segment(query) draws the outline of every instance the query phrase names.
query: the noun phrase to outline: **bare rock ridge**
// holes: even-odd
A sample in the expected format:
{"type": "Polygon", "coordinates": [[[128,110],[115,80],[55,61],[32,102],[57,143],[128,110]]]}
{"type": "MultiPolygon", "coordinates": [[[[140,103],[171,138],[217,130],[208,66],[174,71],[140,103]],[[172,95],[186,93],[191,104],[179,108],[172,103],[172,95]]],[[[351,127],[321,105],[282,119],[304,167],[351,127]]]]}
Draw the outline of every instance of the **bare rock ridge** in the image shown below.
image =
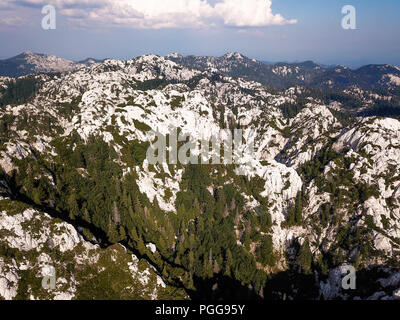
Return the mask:
{"type": "MultiPolygon", "coordinates": [[[[212,287],[222,278],[227,278],[261,297],[276,299],[397,299],[399,295],[400,211],[400,121],[394,117],[365,116],[359,113],[388,101],[394,109],[398,104],[398,94],[390,77],[391,85],[379,90],[350,86],[343,95],[324,94],[330,89],[315,90],[305,85],[298,84],[282,89],[273,89],[253,79],[251,72],[245,77],[235,77],[230,73],[246,65],[256,75],[265,65],[235,53],[218,58],[146,55],[124,61],[110,59],[57,74],[44,73],[16,79],[0,77],[0,108],[0,270],[0,294],[4,299],[50,298],[40,287],[43,264],[54,265],[60,274],[59,288],[49,296],[55,299],[103,298],[187,298],[189,293],[205,285],[212,287]],[[149,164],[145,156],[155,130],[168,135],[172,128],[193,137],[198,148],[200,139],[210,139],[224,130],[243,130],[243,152],[250,143],[254,143],[254,154],[241,153],[240,161],[232,165],[149,164]],[[83,225],[77,230],[64,221],[83,221],[101,231],[110,243],[126,243],[144,258],[143,262],[117,244],[107,249],[96,247],[96,237],[83,225]],[[347,265],[355,266],[361,277],[356,291],[344,291],[339,284],[341,270],[347,265]],[[33,82],[35,89],[21,99],[10,95],[9,87],[26,88],[26,81],[33,82]],[[51,218],[37,208],[46,208],[56,213],[57,218],[51,218]],[[281,285],[280,279],[296,279],[291,285],[281,285]],[[122,280],[110,287],[116,273],[122,280]]],[[[308,77],[304,72],[323,73],[314,62],[296,66],[274,65],[270,71],[277,77],[308,77]]],[[[353,77],[353,72],[368,75],[380,70],[373,78],[381,79],[385,73],[397,74],[392,66],[374,67],[353,71],[328,71],[353,77]]],[[[73,66],[52,58],[54,65],[73,66]]],[[[35,65],[43,58],[34,57],[35,65]]]]}
{"type": "Polygon", "coordinates": [[[30,74],[47,73],[60,72],[73,71],[78,69],[101,61],[99,60],[89,58],[80,62],[76,62],[71,60],[61,58],[51,55],[39,54],[28,51],[14,57],[4,60],[0,60],[0,76],[15,77],[24,76],[30,74]]]}

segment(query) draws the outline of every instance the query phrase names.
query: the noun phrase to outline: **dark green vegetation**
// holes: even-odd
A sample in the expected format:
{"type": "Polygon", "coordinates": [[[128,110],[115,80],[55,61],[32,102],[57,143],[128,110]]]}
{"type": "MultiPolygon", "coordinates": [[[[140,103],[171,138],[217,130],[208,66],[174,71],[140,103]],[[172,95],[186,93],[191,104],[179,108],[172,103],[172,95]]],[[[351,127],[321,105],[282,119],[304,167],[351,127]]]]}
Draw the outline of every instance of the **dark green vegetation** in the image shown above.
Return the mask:
{"type": "Polygon", "coordinates": [[[34,76],[28,76],[26,77],[17,79],[6,82],[6,88],[0,88],[0,107],[11,104],[21,104],[25,103],[31,99],[35,94],[38,90],[40,86],[40,81],[34,76]]]}
{"type": "Polygon", "coordinates": [[[285,104],[280,107],[284,116],[288,118],[294,118],[305,106],[309,101],[307,98],[311,96],[316,99],[319,99],[324,105],[329,105],[333,102],[337,102],[341,104],[341,108],[340,111],[332,108],[329,109],[335,117],[340,121],[342,125],[347,126],[351,124],[354,120],[355,116],[369,117],[373,116],[394,117],[398,117],[400,114],[400,89],[391,88],[389,89],[374,89],[370,94],[376,94],[382,96],[382,97],[391,96],[391,100],[383,99],[375,99],[368,98],[366,99],[373,101],[364,108],[362,108],[365,104],[360,96],[335,88],[323,88],[303,87],[301,89],[301,93],[297,93],[297,99],[295,104],[285,104]]]}
{"type": "MultiPolygon", "coordinates": [[[[84,142],[75,131],[65,137],[54,116],[43,109],[40,115],[23,110],[18,116],[6,115],[0,117],[0,151],[19,134],[12,131],[33,127],[34,134],[55,137],[51,144],[56,155],[47,154],[45,159],[39,152],[32,150],[32,156],[12,162],[19,168],[8,175],[0,171],[0,192],[13,198],[13,209],[6,208],[11,214],[22,206],[32,206],[83,229],[82,234],[90,241],[97,241],[104,248],[119,242],[130,251],[152,264],[165,281],[177,288],[185,288],[191,297],[202,298],[231,298],[238,292],[243,295],[276,298],[277,291],[293,294],[295,287],[299,298],[316,298],[314,272],[326,276],[330,269],[348,260],[348,252],[355,252],[354,264],[361,267],[370,258],[377,256],[371,245],[372,231],[377,229],[371,217],[352,216],[370,197],[379,195],[377,186],[359,183],[350,169],[357,158],[346,156],[347,150],[335,151],[329,131],[321,139],[326,146],[297,170],[305,184],[295,198],[281,204],[285,209],[282,228],[295,232],[299,230],[304,237],[292,241],[287,252],[274,252],[272,233],[276,230],[270,214],[278,210],[273,195],[261,196],[266,182],[258,178],[249,179],[235,174],[233,166],[213,165],[168,166],[173,175],[180,169],[184,169],[175,203],[176,213],[162,211],[156,200],[150,201],[139,188],[136,167],[143,164],[149,144],[130,140],[115,126],[117,117],[115,113],[103,129],[114,137],[114,142],[105,143],[101,136],[93,136],[84,142]],[[310,217],[305,209],[310,203],[308,187],[314,184],[320,193],[327,192],[327,197],[310,217]],[[258,202],[257,206],[249,209],[245,205],[253,196],[258,202]],[[324,171],[331,161],[337,165],[328,174],[324,171]],[[152,252],[147,246],[151,242],[157,246],[157,252],[152,252]],[[316,257],[311,250],[316,248],[323,254],[316,257]],[[115,151],[113,143],[117,144],[121,154],[115,151]],[[133,170],[125,171],[121,162],[133,170]],[[335,235],[335,239],[327,238],[326,234],[335,235]],[[365,217],[365,224],[358,224],[365,217]]],[[[289,140],[295,134],[289,120],[297,116],[307,105],[312,97],[327,105],[334,101],[341,102],[342,108],[329,107],[333,114],[344,125],[351,125],[363,100],[341,90],[314,88],[296,89],[296,103],[286,103],[280,106],[285,119],[279,119],[281,126],[271,120],[269,124],[289,140]]],[[[121,283],[113,284],[114,276],[127,281],[129,275],[106,259],[101,262],[109,266],[106,272],[97,274],[95,269],[86,270],[88,275],[80,285],[78,298],[116,299],[133,297],[121,283]]],[[[3,105],[27,102],[37,90],[35,78],[28,77],[9,82],[1,95],[3,105]]],[[[213,105],[214,118],[221,128],[239,128],[239,105],[213,105]],[[227,120],[224,116],[228,111],[233,111],[227,120]]],[[[122,85],[139,91],[146,96],[152,95],[150,90],[161,90],[174,81],[155,79],[142,82],[127,82],[122,85]]],[[[71,122],[73,116],[78,113],[82,96],[77,95],[71,102],[56,104],[59,116],[71,122]]],[[[149,131],[150,127],[141,121],[134,120],[132,125],[121,115],[120,121],[141,132],[149,131]]],[[[135,105],[134,98],[129,94],[118,106],[116,113],[124,114],[127,105],[135,105]]],[[[172,108],[177,111],[185,102],[185,98],[166,95],[172,108]]],[[[149,170],[164,183],[169,174],[150,165],[149,170]]],[[[208,78],[212,84],[228,82],[221,74],[212,73],[208,78]]],[[[193,90],[204,76],[199,76],[183,82],[193,90]]],[[[256,90],[239,87],[238,93],[256,96],[256,90]]],[[[316,67],[312,62],[296,65],[311,72],[316,67]]],[[[0,252],[8,257],[15,254],[10,248],[0,248],[0,252]]],[[[303,148],[308,151],[316,146],[310,138],[303,148]]],[[[170,199],[174,195],[173,190],[166,189],[163,198],[170,199]]],[[[27,271],[22,291],[33,276],[27,271]]],[[[237,75],[246,72],[241,65],[236,68],[237,75]]],[[[286,181],[283,191],[291,188],[291,181],[286,181]]],[[[104,69],[111,71],[120,68],[112,65],[104,69]]],[[[368,160],[368,153],[360,151],[360,155],[368,160]]],[[[387,103],[377,108],[384,111],[387,103]]],[[[154,98],[148,105],[156,106],[154,98]]],[[[154,182],[153,188],[158,189],[160,185],[154,182]]],[[[80,88],[80,94],[85,93],[85,88],[80,88]]],[[[386,220],[382,221],[387,226],[391,223],[386,220]]],[[[101,101],[104,107],[110,102],[101,101]]],[[[392,89],[394,95],[400,94],[392,89]]],[[[397,102],[392,100],[394,108],[397,102]]]]}
{"type": "MultiPolygon", "coordinates": [[[[196,281],[211,279],[219,275],[230,277],[243,285],[251,285],[257,293],[264,287],[268,275],[257,267],[257,262],[265,266],[274,266],[276,261],[270,236],[262,236],[260,232],[268,232],[271,225],[271,219],[268,212],[268,203],[259,194],[263,188],[263,182],[256,180],[251,181],[235,175],[232,168],[228,168],[228,176],[222,176],[227,167],[221,166],[212,167],[215,172],[211,178],[209,166],[187,166],[181,184],[181,190],[176,199],[177,215],[163,212],[159,207],[156,200],[153,204],[139,190],[134,172],[123,177],[121,167],[113,160],[116,156],[114,149],[99,138],[93,136],[86,144],[74,133],[68,138],[59,138],[52,142],[58,155],[51,163],[46,161],[37,154],[35,159],[26,158],[16,162],[20,172],[15,171],[9,176],[2,174],[2,178],[10,186],[13,198],[52,212],[64,220],[85,227],[84,233],[90,240],[93,232],[104,245],[119,242],[146,258],[155,266],[167,281],[178,286],[183,286],[188,290],[194,290],[196,281]],[[229,178],[234,179],[237,186],[246,193],[255,195],[261,202],[261,206],[250,212],[244,210],[244,200],[237,188],[225,182],[229,178]],[[155,243],[158,250],[154,255],[144,245],[150,242],[155,243]],[[259,244],[255,256],[249,252],[251,243],[259,244]],[[208,189],[212,181],[217,181],[215,189],[208,189]],[[242,242],[243,246],[237,244],[237,239],[242,242]],[[238,230],[239,240],[234,230],[238,230]]],[[[137,164],[144,159],[140,157],[141,146],[131,141],[124,151],[124,158],[128,163],[137,164]]]]}
{"type": "MultiPolygon", "coordinates": [[[[137,177],[134,172],[123,176],[121,167],[114,161],[116,154],[113,148],[98,137],[92,137],[85,144],[75,132],[67,137],[54,140],[53,145],[58,155],[50,162],[43,160],[38,153],[36,159],[28,158],[15,162],[19,169],[8,176],[1,172],[0,179],[6,181],[11,190],[11,197],[19,202],[34,205],[84,229],[83,233],[90,241],[94,234],[104,247],[119,242],[154,265],[165,281],[177,287],[184,287],[191,296],[201,298],[207,292],[206,285],[234,286],[235,290],[241,290],[250,285],[252,294],[268,296],[275,285],[286,283],[276,273],[275,266],[279,258],[273,249],[272,239],[269,233],[272,225],[268,200],[260,196],[265,184],[261,179],[248,179],[235,174],[231,166],[214,166],[190,165],[185,168],[176,202],[177,214],[162,212],[156,200],[152,203],[140,191],[136,181],[137,177]],[[244,194],[252,195],[260,202],[260,206],[250,211],[244,209],[244,194]],[[156,244],[157,251],[154,255],[145,245],[150,242],[156,244]]],[[[347,169],[353,160],[333,151],[330,144],[312,161],[303,165],[299,170],[306,184],[315,179],[318,187],[330,193],[333,200],[320,208],[320,216],[306,225],[320,233],[320,228],[340,226],[339,209],[348,202],[358,205],[377,193],[377,187],[357,184],[347,169]],[[323,175],[324,167],[331,161],[341,163],[345,170],[339,170],[329,179],[323,175]]],[[[361,260],[375,254],[371,247],[368,236],[371,231],[364,228],[353,228],[350,224],[347,228],[339,227],[336,244],[325,254],[316,261],[313,256],[307,239],[301,246],[294,242],[295,258],[289,261],[289,275],[308,287],[312,281],[311,273],[316,270],[324,274],[345,260],[343,252],[359,246],[361,260]]],[[[90,288],[97,288],[98,298],[123,298],[125,293],[121,288],[112,286],[105,293],[100,290],[101,285],[112,281],[112,273],[117,274],[122,271],[115,270],[93,277],[90,281],[82,283],[80,299],[90,297],[90,288]]],[[[305,226],[302,210],[309,200],[301,190],[287,212],[286,227],[305,226]]],[[[143,162],[146,147],[135,142],[121,141],[124,146],[123,153],[124,160],[133,166],[143,162]]],[[[312,290],[298,294],[307,298],[312,290]]],[[[3,193],[9,192],[3,187],[3,193]]]]}
{"type": "MultiPolygon", "coordinates": [[[[157,284],[157,275],[145,259],[132,260],[132,255],[120,245],[115,245],[104,248],[92,248],[88,250],[82,243],[78,244],[72,250],[62,251],[46,242],[39,252],[34,249],[27,251],[15,249],[8,246],[7,242],[0,242],[0,254],[2,261],[8,264],[26,264],[31,266],[25,270],[15,270],[19,278],[16,300],[27,300],[32,295],[41,300],[54,300],[54,291],[45,290],[42,286],[42,278],[40,277],[42,266],[37,262],[41,254],[45,254],[51,258],[54,267],[58,278],[66,279],[57,283],[57,291],[65,293],[70,292],[72,281],[77,284],[75,288],[75,299],[82,300],[137,300],[154,298],[163,299],[183,299],[188,297],[183,289],[167,285],[165,287],[157,284]],[[134,262],[135,270],[131,270],[127,267],[134,262]],[[144,283],[143,275],[147,275],[144,283]]],[[[49,228],[49,235],[55,235],[59,232],[65,234],[64,226],[59,224],[62,220],[47,218],[39,213],[30,221],[26,221],[27,225],[22,226],[39,238],[44,227],[49,228]]],[[[7,200],[0,200],[0,209],[7,209],[6,206],[15,207],[7,200]]],[[[4,230],[0,230],[2,237],[4,230]]]]}
{"type": "MultiPolygon", "coordinates": [[[[314,217],[312,223],[312,227],[318,235],[321,233],[321,228],[337,228],[337,235],[335,245],[324,255],[314,262],[316,267],[322,274],[326,274],[330,268],[346,261],[344,253],[352,250],[358,247],[358,253],[354,264],[358,265],[379,253],[373,251],[370,239],[372,228],[366,228],[362,226],[356,227],[358,220],[351,220],[344,228],[342,221],[343,209],[349,212],[355,212],[358,206],[366,201],[371,197],[379,197],[379,189],[377,185],[369,185],[356,182],[354,178],[353,173],[349,168],[356,160],[355,158],[347,157],[342,153],[337,153],[332,149],[332,145],[328,145],[311,161],[304,164],[299,170],[305,182],[308,183],[313,180],[319,189],[330,194],[331,202],[323,204],[320,208],[319,216],[314,217]],[[338,167],[328,175],[324,175],[324,168],[330,162],[334,162],[338,167]]],[[[316,244],[322,246],[323,242],[316,244]]],[[[297,205],[299,200],[295,200],[297,205]]]]}
{"type": "MultiPolygon", "coordinates": [[[[340,102],[343,106],[343,112],[361,116],[375,116],[398,117],[400,113],[400,89],[395,85],[391,85],[382,80],[389,73],[400,77],[400,71],[391,65],[370,65],[354,70],[342,66],[324,67],[310,61],[298,63],[286,63],[266,64],[244,57],[238,58],[233,56],[229,57],[224,56],[216,58],[206,57],[187,56],[168,58],[178,63],[201,70],[207,70],[210,63],[214,64],[222,74],[233,77],[237,77],[258,82],[272,89],[280,90],[301,85],[302,94],[298,98],[313,96],[328,104],[333,101],[340,102]],[[344,92],[353,88],[359,88],[371,94],[364,97],[367,101],[372,99],[372,104],[365,107],[361,97],[356,93],[344,92]],[[391,100],[370,98],[376,94],[383,97],[392,96],[391,100]]],[[[301,110],[303,103],[298,103],[294,105],[282,105],[282,110],[285,116],[292,118],[301,110]]],[[[348,119],[348,115],[339,116],[340,121],[348,119]]]]}
{"type": "Polygon", "coordinates": [[[150,90],[161,89],[165,87],[167,85],[171,83],[171,82],[164,79],[151,79],[153,80],[148,80],[143,82],[139,82],[135,85],[135,89],[145,91],[150,90]]]}
{"type": "Polygon", "coordinates": [[[232,56],[224,56],[220,57],[189,56],[183,57],[169,57],[169,59],[183,65],[202,70],[207,70],[211,62],[223,74],[233,77],[238,77],[258,82],[272,88],[280,90],[295,86],[304,86],[319,89],[329,89],[334,88],[341,90],[355,86],[365,90],[374,90],[387,89],[388,85],[381,79],[387,74],[399,75],[400,71],[393,66],[389,65],[368,65],[355,70],[340,66],[334,66],[328,67],[319,65],[312,61],[308,61],[297,63],[287,63],[281,62],[273,64],[267,64],[244,57],[232,56]]]}

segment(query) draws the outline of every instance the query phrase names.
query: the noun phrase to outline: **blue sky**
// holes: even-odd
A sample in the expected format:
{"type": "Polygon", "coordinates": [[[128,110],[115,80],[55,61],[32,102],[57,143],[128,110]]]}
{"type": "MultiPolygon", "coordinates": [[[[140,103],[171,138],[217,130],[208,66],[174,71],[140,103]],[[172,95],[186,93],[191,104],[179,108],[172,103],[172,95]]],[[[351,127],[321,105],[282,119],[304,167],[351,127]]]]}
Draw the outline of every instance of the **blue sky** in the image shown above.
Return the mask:
{"type": "Polygon", "coordinates": [[[146,53],[167,54],[175,51],[185,55],[191,54],[219,56],[232,51],[240,52],[252,58],[268,61],[295,61],[312,60],[326,64],[343,64],[355,67],[370,63],[388,63],[400,65],[400,0],[351,0],[347,1],[325,0],[209,0],[145,0],[0,0],[0,59],[8,58],[24,51],[52,54],[66,58],[78,60],[88,57],[128,59],[146,53]],[[55,5],[57,15],[57,29],[44,31],[41,26],[41,8],[47,4],[55,5]],[[357,9],[357,30],[345,30],[341,27],[342,7],[349,4],[357,9]]]}

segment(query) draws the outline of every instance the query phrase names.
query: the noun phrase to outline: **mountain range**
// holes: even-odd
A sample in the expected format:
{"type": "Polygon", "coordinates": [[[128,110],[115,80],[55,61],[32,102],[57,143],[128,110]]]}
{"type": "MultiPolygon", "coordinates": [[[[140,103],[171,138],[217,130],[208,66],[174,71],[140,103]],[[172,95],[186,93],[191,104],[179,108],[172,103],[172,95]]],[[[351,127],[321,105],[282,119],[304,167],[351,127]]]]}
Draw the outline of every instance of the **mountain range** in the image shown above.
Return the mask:
{"type": "MultiPolygon", "coordinates": [[[[258,82],[275,89],[282,89],[297,85],[315,88],[328,88],[343,89],[351,87],[357,87],[364,90],[396,88],[400,85],[400,68],[390,65],[367,65],[355,70],[342,66],[324,66],[311,61],[295,63],[266,63],[246,57],[238,53],[229,53],[221,57],[191,56],[183,56],[175,53],[167,55],[166,58],[183,65],[201,70],[205,70],[214,68],[225,75],[242,78],[258,82]]],[[[104,60],[89,58],[76,62],[54,56],[25,52],[17,56],[0,61],[0,76],[11,77],[16,77],[30,74],[71,71],[96,63],[103,62],[104,60]]]]}
{"type": "Polygon", "coordinates": [[[17,78],[9,77],[19,72],[17,61],[7,77],[0,77],[0,297],[7,299],[262,299],[270,300],[341,299],[396,300],[400,295],[400,138],[398,69],[390,65],[368,66],[355,70],[339,67],[322,67],[312,62],[268,65],[232,52],[220,58],[145,55],[124,61],[111,59],[87,65],[61,62],[66,70],[50,70],[54,65],[30,63],[32,70],[47,70],[17,78]],[[169,136],[171,128],[188,136],[189,141],[210,140],[221,133],[243,131],[242,152],[254,145],[254,153],[242,155],[236,164],[225,164],[225,153],[220,154],[222,164],[149,163],[147,153],[157,131],[169,136]],[[57,269],[56,289],[50,292],[40,285],[48,265],[57,269]],[[356,270],[357,286],[351,289],[342,287],[342,278],[349,266],[356,270]]]}
{"type": "Polygon", "coordinates": [[[65,59],[50,55],[40,54],[29,52],[23,52],[23,53],[14,57],[0,61],[0,76],[11,77],[17,77],[24,76],[29,74],[48,73],[71,71],[103,61],[90,58],[77,62],[71,60],[65,59]]]}
{"type": "Polygon", "coordinates": [[[204,57],[188,56],[184,57],[178,54],[169,54],[167,58],[181,64],[203,70],[214,68],[224,74],[234,77],[239,77],[249,80],[259,82],[269,87],[277,89],[282,89],[297,85],[318,88],[329,88],[342,89],[356,86],[365,90],[396,87],[400,85],[400,68],[390,65],[368,65],[355,70],[349,68],[344,66],[322,66],[312,61],[308,61],[297,63],[284,63],[266,64],[257,60],[248,58],[238,53],[229,53],[221,57],[204,57]]]}

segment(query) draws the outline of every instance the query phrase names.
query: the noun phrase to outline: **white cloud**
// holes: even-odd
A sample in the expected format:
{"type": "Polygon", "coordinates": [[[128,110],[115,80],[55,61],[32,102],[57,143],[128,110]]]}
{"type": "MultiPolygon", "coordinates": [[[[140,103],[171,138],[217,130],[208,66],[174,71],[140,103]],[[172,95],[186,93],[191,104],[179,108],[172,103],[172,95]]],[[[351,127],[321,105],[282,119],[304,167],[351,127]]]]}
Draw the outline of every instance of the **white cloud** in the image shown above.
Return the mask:
{"type": "Polygon", "coordinates": [[[212,14],[212,7],[206,1],[198,0],[118,0],[109,0],[107,4],[100,8],[92,10],[89,14],[87,23],[94,21],[100,24],[106,21],[116,25],[140,29],[182,28],[187,27],[200,27],[206,25],[205,20],[209,18],[212,14]]]}
{"type": "Polygon", "coordinates": [[[58,8],[76,7],[87,8],[94,8],[99,7],[105,5],[111,1],[109,0],[2,0],[2,2],[23,6],[39,7],[46,5],[52,5],[58,8]]]}
{"type": "Polygon", "coordinates": [[[71,21],[79,25],[90,27],[91,26],[120,26],[139,29],[184,28],[195,28],[218,25],[219,24],[238,27],[261,27],[275,25],[294,24],[297,20],[287,20],[282,15],[273,13],[271,8],[272,0],[221,0],[213,6],[206,0],[2,0],[3,3],[24,6],[39,7],[50,3],[59,9],[59,14],[66,16],[71,21]]]}
{"type": "Polygon", "coordinates": [[[276,25],[293,24],[297,22],[296,20],[288,20],[279,14],[273,14],[271,8],[272,4],[272,0],[245,0],[247,1],[239,0],[224,0],[224,1],[216,4],[215,9],[218,14],[223,19],[225,24],[240,27],[262,27],[272,25],[276,25]]]}
{"type": "Polygon", "coordinates": [[[21,17],[7,16],[4,17],[0,15],[0,25],[2,25],[12,27],[17,27],[27,23],[28,21],[25,19],[21,17]]]}

